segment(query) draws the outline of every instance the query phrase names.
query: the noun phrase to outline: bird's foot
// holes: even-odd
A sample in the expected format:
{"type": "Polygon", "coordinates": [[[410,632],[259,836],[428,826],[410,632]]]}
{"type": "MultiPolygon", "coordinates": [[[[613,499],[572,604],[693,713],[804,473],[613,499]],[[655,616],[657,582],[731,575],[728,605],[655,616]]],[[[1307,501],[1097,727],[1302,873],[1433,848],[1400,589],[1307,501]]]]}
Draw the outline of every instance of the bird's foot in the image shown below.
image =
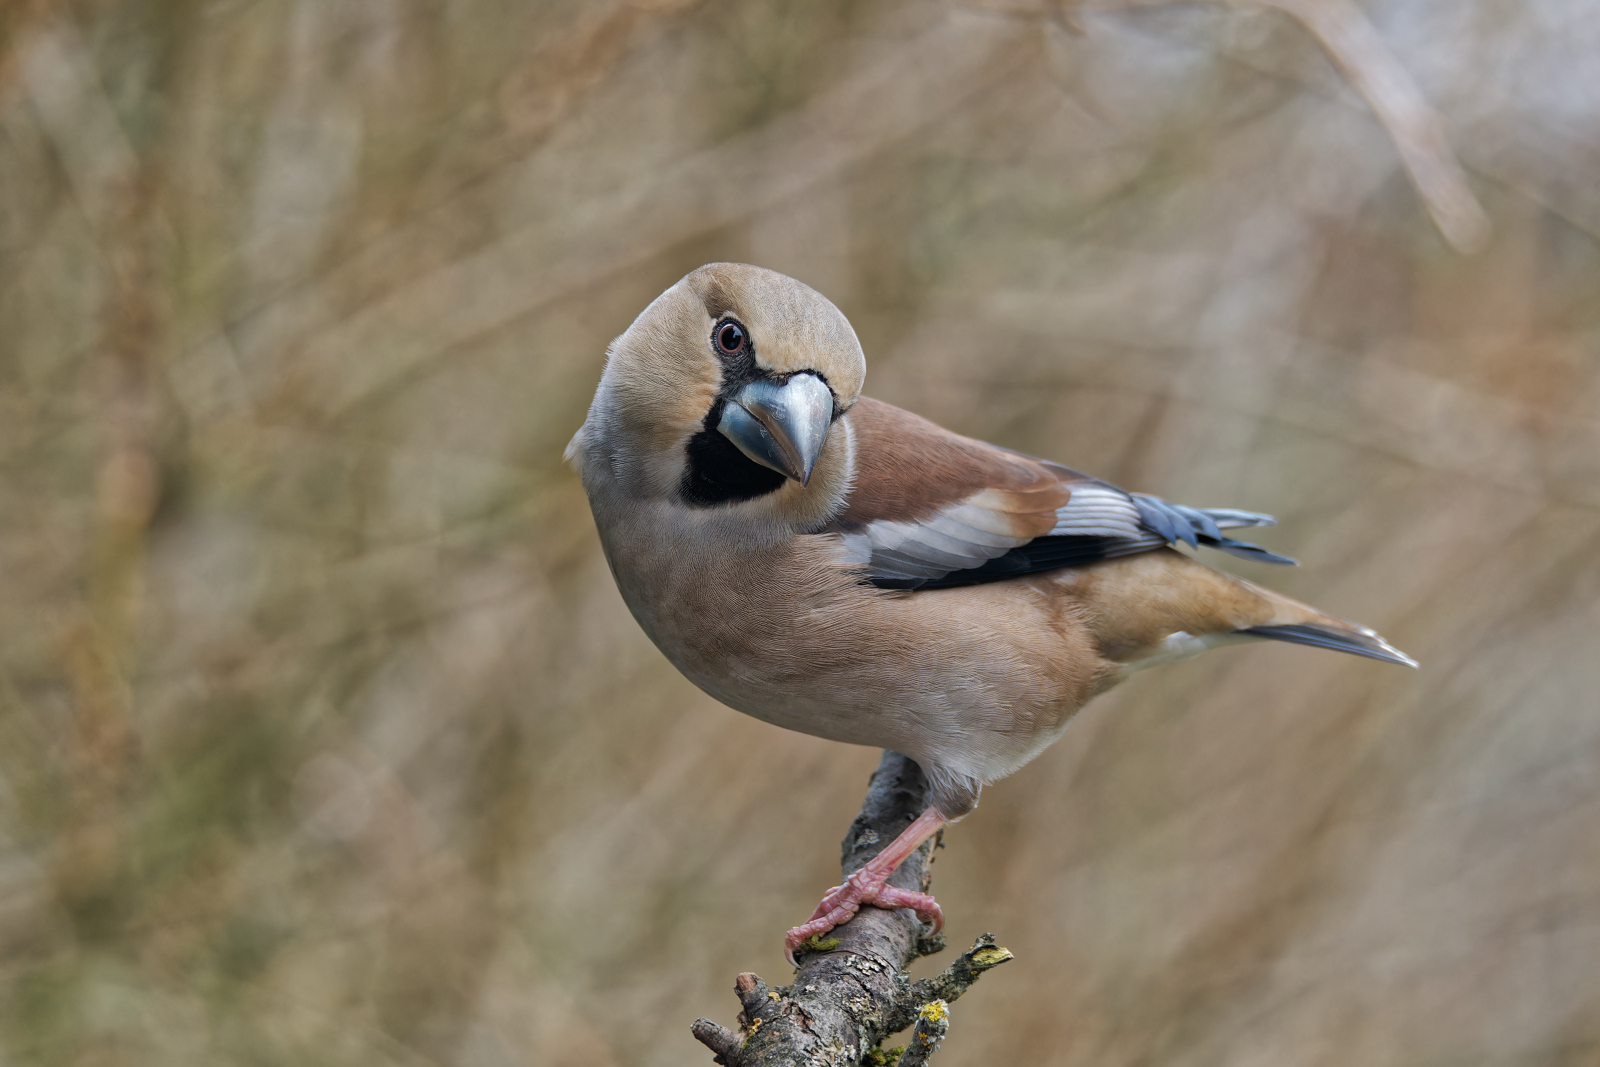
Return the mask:
{"type": "Polygon", "coordinates": [[[824,896],[808,922],[790,930],[786,936],[786,956],[791,965],[795,964],[795,952],[811,937],[823,934],[847,921],[866,903],[887,909],[913,908],[921,921],[933,923],[933,933],[938,933],[943,924],[942,911],[932,895],[893,887],[886,884],[888,874],[871,871],[870,865],[851,874],[844,883],[829,890],[824,896]]]}

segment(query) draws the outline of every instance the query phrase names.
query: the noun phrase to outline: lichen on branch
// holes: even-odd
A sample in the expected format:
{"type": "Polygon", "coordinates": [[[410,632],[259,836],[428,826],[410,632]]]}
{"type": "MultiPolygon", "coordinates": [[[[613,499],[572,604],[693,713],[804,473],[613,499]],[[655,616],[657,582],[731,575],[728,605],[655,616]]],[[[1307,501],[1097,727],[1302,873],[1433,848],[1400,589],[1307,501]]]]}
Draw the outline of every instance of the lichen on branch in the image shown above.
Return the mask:
{"type": "MultiPolygon", "coordinates": [[[[705,1018],[695,1021],[691,1032],[727,1067],[786,1067],[819,1062],[841,1065],[922,1065],[937,1047],[949,1025],[948,1004],[966,992],[981,974],[1013,958],[986,933],[938,976],[911,982],[905,971],[913,959],[943,950],[943,937],[929,937],[908,908],[890,911],[868,905],[823,939],[813,939],[798,950],[799,967],[792,984],[774,989],[752,973],[739,974],[734,987],[742,1006],[737,1032],[705,1018]],[[904,1052],[896,1057],[879,1048],[887,1035],[915,1027],[904,1052]]],[[[842,842],[841,872],[846,875],[862,866],[928,806],[928,784],[917,764],[901,755],[887,750],[871,780],[866,800],[842,842]]],[[[937,838],[925,844],[894,872],[888,883],[899,888],[928,891],[928,859],[937,838]]]]}

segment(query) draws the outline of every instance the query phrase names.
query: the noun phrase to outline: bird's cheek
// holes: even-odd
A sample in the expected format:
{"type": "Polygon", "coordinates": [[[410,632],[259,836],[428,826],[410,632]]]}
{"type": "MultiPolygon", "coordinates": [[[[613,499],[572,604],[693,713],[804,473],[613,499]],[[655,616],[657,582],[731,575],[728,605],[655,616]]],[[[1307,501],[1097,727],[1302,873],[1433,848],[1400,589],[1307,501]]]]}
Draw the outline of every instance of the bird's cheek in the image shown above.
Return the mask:
{"type": "Polygon", "coordinates": [[[850,487],[853,455],[853,441],[842,420],[832,427],[815,466],[809,485],[804,487],[793,481],[786,482],[779,494],[786,517],[799,528],[810,529],[825,525],[842,509],[850,487]]]}
{"type": "Polygon", "coordinates": [[[699,429],[716,398],[716,384],[709,382],[667,382],[656,376],[641,375],[636,382],[629,382],[620,393],[622,426],[642,448],[655,452],[673,450],[699,429]]]}

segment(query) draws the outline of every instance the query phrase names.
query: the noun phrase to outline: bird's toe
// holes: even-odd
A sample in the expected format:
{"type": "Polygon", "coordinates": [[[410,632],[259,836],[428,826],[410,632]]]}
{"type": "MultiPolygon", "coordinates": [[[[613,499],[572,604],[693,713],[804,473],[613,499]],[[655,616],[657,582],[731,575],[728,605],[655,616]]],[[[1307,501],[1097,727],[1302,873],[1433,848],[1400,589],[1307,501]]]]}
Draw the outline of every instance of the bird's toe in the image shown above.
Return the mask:
{"type": "Polygon", "coordinates": [[[824,934],[847,921],[866,903],[887,909],[910,908],[915,910],[920,921],[933,923],[933,933],[938,933],[943,927],[942,911],[932,895],[897,888],[857,871],[841,885],[830,889],[807,922],[790,930],[786,936],[786,956],[792,965],[796,962],[795,953],[812,937],[824,934]]]}

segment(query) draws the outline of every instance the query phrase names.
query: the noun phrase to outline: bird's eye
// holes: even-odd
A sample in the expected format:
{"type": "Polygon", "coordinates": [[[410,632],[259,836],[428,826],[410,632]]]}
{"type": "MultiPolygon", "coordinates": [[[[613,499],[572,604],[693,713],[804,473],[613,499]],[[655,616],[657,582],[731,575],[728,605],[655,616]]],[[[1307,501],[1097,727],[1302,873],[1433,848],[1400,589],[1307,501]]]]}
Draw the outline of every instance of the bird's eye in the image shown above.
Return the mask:
{"type": "Polygon", "coordinates": [[[727,321],[718,326],[714,335],[717,346],[722,353],[729,355],[737,354],[745,344],[746,335],[744,329],[737,322],[727,321]]]}

